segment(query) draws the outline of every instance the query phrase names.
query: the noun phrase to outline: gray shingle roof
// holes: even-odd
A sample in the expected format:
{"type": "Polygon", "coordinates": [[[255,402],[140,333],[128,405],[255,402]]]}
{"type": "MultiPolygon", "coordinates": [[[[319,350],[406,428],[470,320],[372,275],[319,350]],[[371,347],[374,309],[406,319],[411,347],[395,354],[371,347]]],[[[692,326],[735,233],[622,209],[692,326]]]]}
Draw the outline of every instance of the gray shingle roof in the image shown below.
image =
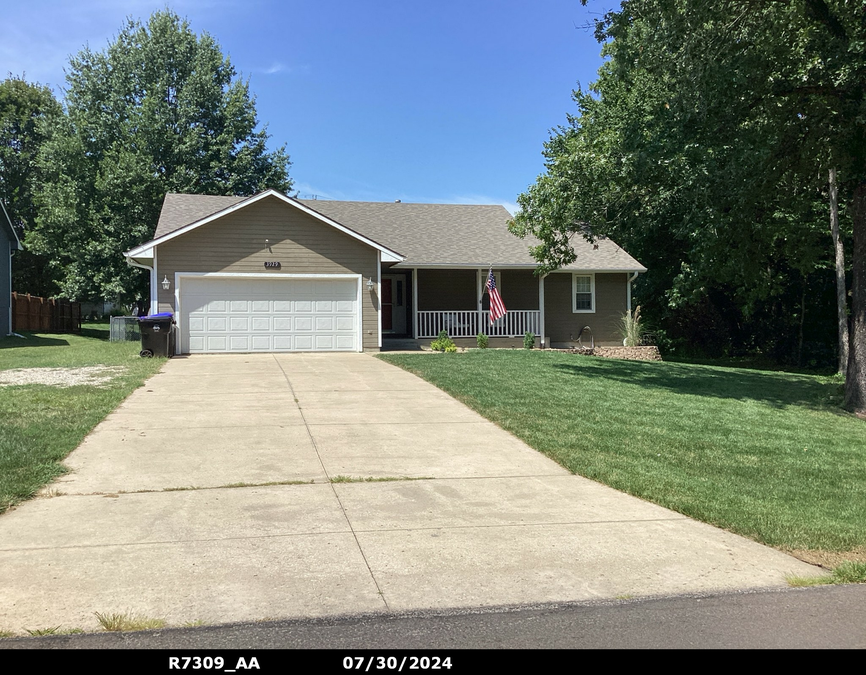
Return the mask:
{"type": "MultiPolygon", "coordinates": [[[[469,205],[310,200],[297,200],[313,210],[406,257],[399,266],[429,265],[485,267],[489,265],[536,265],[527,248],[535,242],[519,239],[507,231],[507,223],[512,215],[501,205],[469,205]]],[[[157,238],[242,201],[243,197],[167,194],[155,234],[157,238]]],[[[646,270],[638,262],[609,239],[599,239],[594,245],[577,236],[572,240],[578,259],[566,269],[599,270],[646,270]]]]}
{"type": "Polygon", "coordinates": [[[170,193],[166,194],[154,236],[157,239],[186,225],[206,217],[246,199],[247,197],[229,196],[194,195],[186,194],[170,193]]]}

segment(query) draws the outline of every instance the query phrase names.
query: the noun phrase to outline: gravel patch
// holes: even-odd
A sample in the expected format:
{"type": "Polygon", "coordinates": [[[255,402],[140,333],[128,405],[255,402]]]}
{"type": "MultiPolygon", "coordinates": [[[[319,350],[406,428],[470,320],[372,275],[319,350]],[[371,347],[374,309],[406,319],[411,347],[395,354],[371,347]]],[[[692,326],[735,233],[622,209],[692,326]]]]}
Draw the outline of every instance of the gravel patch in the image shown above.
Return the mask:
{"type": "Polygon", "coordinates": [[[63,387],[67,387],[79,385],[104,385],[127,370],[121,366],[88,366],[90,367],[66,368],[23,368],[0,371],[0,387],[36,384],[63,387]]]}

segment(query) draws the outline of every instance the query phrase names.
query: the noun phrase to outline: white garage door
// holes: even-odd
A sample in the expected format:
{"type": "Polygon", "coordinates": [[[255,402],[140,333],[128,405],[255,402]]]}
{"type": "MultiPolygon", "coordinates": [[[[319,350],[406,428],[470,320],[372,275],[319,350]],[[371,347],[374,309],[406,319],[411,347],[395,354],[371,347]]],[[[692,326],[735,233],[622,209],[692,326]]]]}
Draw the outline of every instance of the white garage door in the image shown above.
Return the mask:
{"type": "Polygon", "coordinates": [[[181,353],[224,352],[316,351],[357,351],[360,343],[357,298],[357,281],[353,279],[265,279],[182,277],[180,286],[181,353]]]}

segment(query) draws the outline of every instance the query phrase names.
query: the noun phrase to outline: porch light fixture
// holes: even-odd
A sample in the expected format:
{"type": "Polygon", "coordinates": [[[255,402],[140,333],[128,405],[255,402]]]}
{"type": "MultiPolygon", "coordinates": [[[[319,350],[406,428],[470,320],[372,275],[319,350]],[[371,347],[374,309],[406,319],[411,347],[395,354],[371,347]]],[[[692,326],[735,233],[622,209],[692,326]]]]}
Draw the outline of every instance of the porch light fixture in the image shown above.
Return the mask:
{"type": "Polygon", "coordinates": [[[366,282],[366,286],[368,291],[372,291],[375,285],[373,281],[371,276],[366,282]]]}
{"type": "Polygon", "coordinates": [[[161,283],[162,287],[165,291],[168,291],[170,287],[170,282],[167,277],[167,276],[164,275],[164,279],[161,283]]]}

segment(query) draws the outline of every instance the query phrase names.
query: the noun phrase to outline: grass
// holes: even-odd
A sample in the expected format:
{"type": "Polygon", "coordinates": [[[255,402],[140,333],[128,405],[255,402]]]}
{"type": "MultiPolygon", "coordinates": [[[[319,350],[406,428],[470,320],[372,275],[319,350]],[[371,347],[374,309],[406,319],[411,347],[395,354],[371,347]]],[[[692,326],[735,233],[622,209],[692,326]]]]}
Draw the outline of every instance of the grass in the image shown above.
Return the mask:
{"type": "Polygon", "coordinates": [[[571,471],[709,523],[782,549],[848,551],[866,545],[866,423],[840,410],[841,384],[837,377],[680,363],[623,361],[550,352],[479,350],[448,359],[420,355],[398,354],[379,356],[430,381],[571,471]]]}
{"type": "Polygon", "coordinates": [[[166,627],[166,620],[159,618],[152,618],[134,614],[124,613],[115,613],[103,614],[99,612],[94,612],[97,620],[104,630],[111,632],[122,632],[160,629],[166,627]]]}
{"type": "Polygon", "coordinates": [[[64,387],[32,384],[0,387],[0,514],[17,503],[33,496],[41,488],[66,471],[61,462],[106,415],[162,365],[163,359],[143,359],[138,356],[140,347],[138,342],[108,343],[108,326],[104,324],[85,324],[81,334],[25,334],[25,338],[0,338],[0,370],[43,367],[72,368],[99,365],[123,367],[123,371],[109,382],[101,386],[83,385],[64,387]]]}
{"type": "Polygon", "coordinates": [[[61,626],[57,626],[40,629],[25,629],[25,632],[32,636],[36,636],[53,635],[57,634],[61,630],[61,626]]]}
{"type": "MultiPolygon", "coordinates": [[[[238,482],[214,486],[201,487],[195,486],[186,486],[163,488],[157,491],[167,492],[184,491],[194,491],[210,489],[227,489],[257,487],[279,486],[296,485],[305,485],[314,483],[314,480],[287,480],[283,481],[273,481],[252,483],[250,482],[238,482]]],[[[151,492],[155,490],[142,490],[137,492],[151,492]]]]}
{"type": "Polygon", "coordinates": [[[789,585],[796,587],[806,587],[819,585],[836,584],[866,583],[866,562],[849,561],[840,565],[833,569],[831,575],[818,577],[797,577],[793,576],[788,578],[789,585]]]}
{"type": "Polygon", "coordinates": [[[376,477],[355,477],[343,475],[338,475],[330,478],[330,483],[348,483],[371,482],[413,481],[420,480],[430,480],[426,477],[398,477],[394,476],[376,477]]]}
{"type": "MultiPolygon", "coordinates": [[[[39,629],[25,629],[26,633],[31,636],[62,635],[80,634],[84,633],[84,630],[80,628],[64,628],[59,625],[57,626],[39,629]]],[[[10,633],[7,637],[11,637],[14,635],[10,633]]],[[[1,633],[0,637],[4,637],[1,633]]]]}

